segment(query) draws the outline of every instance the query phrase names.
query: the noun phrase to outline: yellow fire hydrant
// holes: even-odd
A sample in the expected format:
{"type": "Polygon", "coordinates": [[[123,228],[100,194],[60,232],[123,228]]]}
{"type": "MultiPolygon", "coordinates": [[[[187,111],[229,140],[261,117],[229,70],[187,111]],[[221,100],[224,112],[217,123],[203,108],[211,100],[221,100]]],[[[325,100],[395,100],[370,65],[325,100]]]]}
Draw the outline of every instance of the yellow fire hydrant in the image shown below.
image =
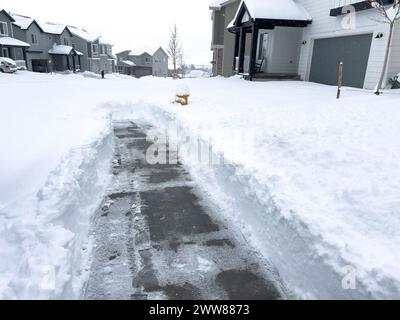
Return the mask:
{"type": "Polygon", "coordinates": [[[176,103],[180,103],[183,106],[185,106],[189,104],[190,91],[188,86],[185,84],[181,84],[177,87],[176,92],[176,103]]]}

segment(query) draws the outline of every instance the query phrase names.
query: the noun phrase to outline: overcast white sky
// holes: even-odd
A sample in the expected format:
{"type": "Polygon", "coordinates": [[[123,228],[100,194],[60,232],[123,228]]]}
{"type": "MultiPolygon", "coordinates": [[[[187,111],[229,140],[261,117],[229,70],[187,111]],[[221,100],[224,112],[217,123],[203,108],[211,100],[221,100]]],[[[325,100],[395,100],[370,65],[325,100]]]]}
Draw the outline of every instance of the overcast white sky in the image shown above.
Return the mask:
{"type": "Polygon", "coordinates": [[[167,46],[170,34],[170,27],[176,22],[179,29],[187,63],[208,64],[211,60],[210,46],[211,42],[211,26],[210,13],[208,8],[209,0],[115,0],[108,1],[90,0],[68,0],[64,1],[52,0],[0,0],[0,8],[13,12],[33,17],[41,21],[49,21],[73,25],[77,27],[83,27],[90,32],[103,35],[108,40],[114,43],[114,53],[127,49],[141,48],[147,46],[167,46]]]}

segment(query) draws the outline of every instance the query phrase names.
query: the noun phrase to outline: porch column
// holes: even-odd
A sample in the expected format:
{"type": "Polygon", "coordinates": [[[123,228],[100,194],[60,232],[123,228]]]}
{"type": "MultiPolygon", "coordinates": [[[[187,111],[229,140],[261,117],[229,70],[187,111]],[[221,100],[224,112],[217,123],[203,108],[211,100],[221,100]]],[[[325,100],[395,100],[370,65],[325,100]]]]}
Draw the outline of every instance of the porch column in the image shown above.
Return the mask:
{"type": "Polygon", "coordinates": [[[28,69],[28,63],[26,50],[25,46],[23,49],[22,47],[23,57],[23,58],[25,61],[26,68],[28,69]]]}
{"type": "Polygon", "coordinates": [[[241,33],[237,32],[235,34],[235,45],[234,49],[233,66],[233,70],[235,71],[239,71],[237,70],[236,69],[236,57],[238,57],[239,51],[239,46],[240,34],[241,33]]]}
{"type": "Polygon", "coordinates": [[[79,67],[82,73],[81,57],[82,56],[78,55],[78,61],[79,67]]]}
{"type": "Polygon", "coordinates": [[[252,38],[251,49],[250,64],[249,68],[250,80],[251,80],[256,71],[255,68],[257,53],[258,38],[259,28],[256,24],[255,22],[252,27],[252,38]]]}
{"type": "Polygon", "coordinates": [[[72,58],[73,62],[73,72],[76,73],[76,66],[75,57],[73,54],[72,58]]]}
{"type": "Polygon", "coordinates": [[[69,55],[66,55],[67,65],[67,69],[70,70],[70,62],[69,55]]]}
{"type": "Polygon", "coordinates": [[[244,71],[244,61],[245,55],[246,37],[246,33],[243,27],[241,27],[240,30],[239,50],[239,66],[238,71],[239,73],[243,73],[244,71]]]}

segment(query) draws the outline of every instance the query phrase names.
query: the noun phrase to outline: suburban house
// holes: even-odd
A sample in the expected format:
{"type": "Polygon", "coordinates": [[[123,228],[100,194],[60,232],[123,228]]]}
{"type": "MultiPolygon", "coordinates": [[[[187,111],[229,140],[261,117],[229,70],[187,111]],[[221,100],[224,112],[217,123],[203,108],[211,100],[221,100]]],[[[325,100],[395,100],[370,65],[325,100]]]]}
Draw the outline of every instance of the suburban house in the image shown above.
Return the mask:
{"type": "Polygon", "coordinates": [[[138,78],[151,75],[159,77],[168,77],[168,56],[166,52],[161,47],[154,51],[152,50],[140,50],[136,52],[126,50],[116,54],[117,58],[117,71],[120,73],[133,76],[138,78]],[[152,55],[147,52],[154,52],[152,55]]]}
{"type": "Polygon", "coordinates": [[[115,62],[116,58],[112,53],[112,49],[113,45],[107,41],[103,41],[101,37],[90,33],[82,29],[61,24],[47,22],[43,23],[37,21],[30,17],[12,13],[1,10],[0,13],[0,56],[9,57],[16,61],[18,65],[24,66],[29,70],[36,72],[71,71],[90,71],[98,73],[104,70],[105,73],[111,73],[115,71],[115,62]]]}
{"type": "Polygon", "coordinates": [[[27,59],[27,49],[30,48],[30,44],[24,41],[19,40],[14,37],[13,22],[14,24],[15,20],[8,12],[3,9],[0,9],[0,57],[10,58],[14,60],[21,66],[25,66],[25,62],[27,59]]]}
{"type": "Polygon", "coordinates": [[[168,55],[161,46],[153,54],[153,58],[152,75],[156,77],[167,77],[168,75],[168,59],[169,59],[168,55]]]}
{"type": "MultiPolygon", "coordinates": [[[[228,77],[239,73],[252,80],[269,79],[298,79],[331,85],[335,85],[337,81],[339,63],[344,62],[343,82],[345,86],[374,89],[381,72],[389,33],[389,25],[381,22],[379,14],[366,1],[354,0],[278,0],[221,0],[211,4],[213,27],[212,43],[213,59],[213,74],[228,77]]],[[[387,78],[391,77],[400,72],[400,26],[397,25],[391,53],[387,78]]],[[[382,0],[389,5],[394,0],[382,0]]]]}
{"type": "Polygon", "coordinates": [[[115,63],[116,57],[112,53],[112,49],[113,45],[109,42],[104,40],[100,36],[92,34],[86,31],[72,26],[67,27],[73,36],[72,39],[72,46],[77,50],[83,53],[86,58],[82,66],[82,70],[98,73],[102,71],[106,73],[113,73],[115,70],[115,63]]]}

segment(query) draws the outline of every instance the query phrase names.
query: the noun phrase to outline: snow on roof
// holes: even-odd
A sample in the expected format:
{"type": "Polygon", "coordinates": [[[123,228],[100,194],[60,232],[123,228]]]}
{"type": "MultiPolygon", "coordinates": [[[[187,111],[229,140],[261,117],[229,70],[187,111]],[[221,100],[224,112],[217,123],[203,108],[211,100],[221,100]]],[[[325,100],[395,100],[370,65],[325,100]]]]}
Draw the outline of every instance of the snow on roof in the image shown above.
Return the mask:
{"type": "Polygon", "coordinates": [[[100,38],[100,36],[90,33],[82,29],[78,29],[78,28],[72,26],[68,26],[69,31],[75,36],[76,36],[88,42],[93,42],[100,38]]]}
{"type": "Polygon", "coordinates": [[[74,50],[73,47],[69,46],[61,45],[54,45],[48,52],[49,54],[60,55],[68,55],[74,50]]]}
{"type": "Polygon", "coordinates": [[[23,47],[30,47],[30,45],[28,43],[18,40],[14,38],[8,37],[0,37],[0,45],[6,46],[23,47]]]}
{"type": "Polygon", "coordinates": [[[66,25],[53,23],[49,22],[45,22],[47,23],[38,23],[44,32],[46,33],[58,35],[61,35],[66,27],[66,25]]]}
{"type": "Polygon", "coordinates": [[[140,56],[146,53],[150,55],[152,55],[153,49],[155,48],[144,47],[143,48],[135,49],[136,50],[131,50],[129,53],[130,56],[140,56]]]}
{"type": "Polygon", "coordinates": [[[245,4],[250,14],[253,19],[263,19],[286,20],[309,21],[313,19],[310,15],[300,4],[293,0],[243,0],[240,6],[237,14],[238,14],[243,4],[245,4]]]}
{"type": "Polygon", "coordinates": [[[12,13],[11,15],[15,21],[13,24],[18,26],[19,27],[23,30],[24,30],[28,29],[31,24],[33,23],[34,19],[32,19],[32,18],[12,13]]]}
{"type": "Polygon", "coordinates": [[[214,1],[210,3],[209,8],[212,10],[217,10],[221,9],[221,7],[230,2],[233,2],[233,0],[217,0],[219,1],[214,1]]]}
{"type": "Polygon", "coordinates": [[[101,44],[113,46],[113,43],[107,39],[102,36],[99,38],[99,41],[101,44]]]}
{"type": "Polygon", "coordinates": [[[129,52],[129,55],[134,56],[139,56],[144,54],[145,53],[149,54],[150,55],[155,55],[153,54],[161,48],[165,53],[165,50],[160,46],[143,46],[145,47],[138,48],[129,52]]]}
{"type": "Polygon", "coordinates": [[[137,65],[133,62],[128,60],[125,60],[121,61],[121,62],[127,65],[132,67],[137,65]]]}

